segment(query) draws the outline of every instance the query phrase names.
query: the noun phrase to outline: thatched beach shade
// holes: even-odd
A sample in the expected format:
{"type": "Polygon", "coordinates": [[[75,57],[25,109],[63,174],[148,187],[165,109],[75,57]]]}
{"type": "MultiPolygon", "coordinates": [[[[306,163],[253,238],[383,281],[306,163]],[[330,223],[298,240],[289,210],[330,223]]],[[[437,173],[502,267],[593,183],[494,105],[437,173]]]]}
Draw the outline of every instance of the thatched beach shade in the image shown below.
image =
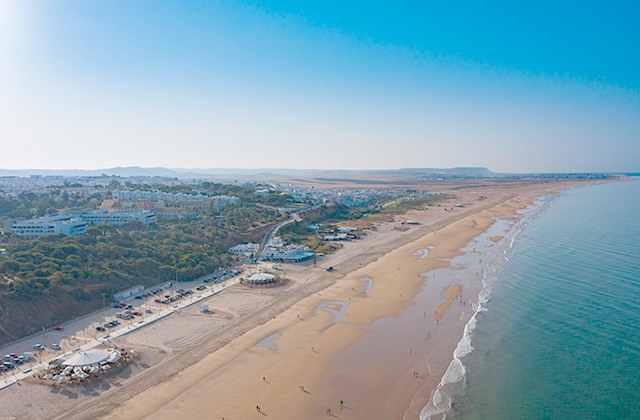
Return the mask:
{"type": "Polygon", "coordinates": [[[86,351],[81,351],[76,353],[62,363],[64,365],[68,367],[79,367],[97,364],[106,360],[109,358],[110,354],[108,351],[97,349],[91,349],[86,351]]]}

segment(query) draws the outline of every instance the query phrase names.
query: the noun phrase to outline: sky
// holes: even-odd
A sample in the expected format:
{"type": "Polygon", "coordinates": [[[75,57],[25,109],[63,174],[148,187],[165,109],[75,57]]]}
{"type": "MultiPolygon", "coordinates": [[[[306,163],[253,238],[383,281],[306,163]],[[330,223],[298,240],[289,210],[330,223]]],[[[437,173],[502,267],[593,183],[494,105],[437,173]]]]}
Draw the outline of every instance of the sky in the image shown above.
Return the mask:
{"type": "Polygon", "coordinates": [[[640,170],[640,17],[640,4],[630,1],[531,2],[391,1],[222,1],[0,0],[0,168],[107,168],[117,166],[215,168],[383,169],[387,168],[481,166],[499,172],[599,172],[640,170]]]}

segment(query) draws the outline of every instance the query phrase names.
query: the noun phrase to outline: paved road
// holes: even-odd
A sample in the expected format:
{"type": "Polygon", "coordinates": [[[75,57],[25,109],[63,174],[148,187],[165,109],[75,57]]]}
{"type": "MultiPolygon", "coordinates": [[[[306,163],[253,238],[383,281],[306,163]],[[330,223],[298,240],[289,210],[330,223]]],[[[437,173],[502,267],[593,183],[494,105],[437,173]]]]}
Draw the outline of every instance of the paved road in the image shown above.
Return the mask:
{"type": "Polygon", "coordinates": [[[300,221],[299,215],[309,210],[318,208],[325,204],[325,199],[319,204],[311,207],[307,207],[296,211],[291,213],[292,218],[278,224],[267,231],[260,244],[257,251],[254,255],[259,259],[262,255],[264,249],[275,233],[282,227],[295,221],[300,221]]]}
{"type": "Polygon", "coordinates": [[[286,221],[280,223],[268,230],[261,242],[255,255],[256,258],[260,258],[266,246],[273,236],[281,227],[293,222],[299,219],[296,213],[292,218],[286,221]]]}

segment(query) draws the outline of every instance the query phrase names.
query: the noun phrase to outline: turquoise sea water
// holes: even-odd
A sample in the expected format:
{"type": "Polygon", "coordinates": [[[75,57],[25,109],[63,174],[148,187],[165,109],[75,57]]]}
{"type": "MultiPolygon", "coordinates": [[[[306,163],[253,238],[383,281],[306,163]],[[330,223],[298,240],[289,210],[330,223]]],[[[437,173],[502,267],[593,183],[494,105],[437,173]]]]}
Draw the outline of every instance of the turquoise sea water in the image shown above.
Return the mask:
{"type": "Polygon", "coordinates": [[[480,419],[575,419],[640,418],[640,181],[591,186],[572,189],[557,197],[548,199],[531,219],[523,225],[495,271],[486,302],[476,316],[474,328],[469,334],[473,350],[461,358],[465,373],[462,381],[445,389],[451,398],[451,407],[445,418],[480,419]]]}

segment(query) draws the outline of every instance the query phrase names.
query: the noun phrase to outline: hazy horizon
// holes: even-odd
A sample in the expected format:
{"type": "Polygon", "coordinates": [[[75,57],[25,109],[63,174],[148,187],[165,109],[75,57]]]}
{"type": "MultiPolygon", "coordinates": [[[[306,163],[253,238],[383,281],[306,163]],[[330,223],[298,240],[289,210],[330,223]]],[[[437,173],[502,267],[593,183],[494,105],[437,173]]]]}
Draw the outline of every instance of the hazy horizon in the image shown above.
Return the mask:
{"type": "Polygon", "coordinates": [[[514,7],[509,3],[474,4],[388,5],[368,2],[307,4],[292,2],[188,2],[160,1],[112,2],[24,1],[10,0],[0,3],[0,96],[1,169],[98,169],[120,167],[303,169],[348,170],[352,169],[485,167],[499,173],[602,172],[636,172],[640,170],[640,29],[637,24],[640,8],[634,5],[559,5],[551,1],[514,7]]]}

